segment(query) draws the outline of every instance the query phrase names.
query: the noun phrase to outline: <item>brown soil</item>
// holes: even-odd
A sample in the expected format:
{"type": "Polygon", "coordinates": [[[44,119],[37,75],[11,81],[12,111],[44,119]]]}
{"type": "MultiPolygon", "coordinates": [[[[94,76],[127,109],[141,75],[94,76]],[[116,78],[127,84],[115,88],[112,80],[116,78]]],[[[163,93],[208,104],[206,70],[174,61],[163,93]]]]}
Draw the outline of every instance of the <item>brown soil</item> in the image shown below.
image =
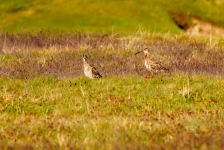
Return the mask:
{"type": "Polygon", "coordinates": [[[223,36],[224,38],[224,28],[219,27],[214,25],[209,22],[203,21],[199,19],[193,17],[187,16],[183,14],[173,13],[171,13],[171,16],[174,21],[178,26],[179,28],[183,29],[187,33],[191,35],[210,35],[223,36]]]}
{"type": "Polygon", "coordinates": [[[193,26],[189,26],[191,27],[187,29],[186,32],[193,35],[214,35],[223,36],[224,38],[224,29],[211,24],[211,23],[199,20],[200,19],[192,18],[193,26]]]}

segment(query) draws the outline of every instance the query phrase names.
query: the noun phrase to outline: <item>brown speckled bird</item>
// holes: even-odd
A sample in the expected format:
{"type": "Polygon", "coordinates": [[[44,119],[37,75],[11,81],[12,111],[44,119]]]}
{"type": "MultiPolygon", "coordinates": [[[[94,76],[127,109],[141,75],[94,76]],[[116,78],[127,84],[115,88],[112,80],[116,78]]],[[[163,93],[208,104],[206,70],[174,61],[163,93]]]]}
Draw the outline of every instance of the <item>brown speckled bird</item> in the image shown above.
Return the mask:
{"type": "Polygon", "coordinates": [[[96,68],[88,64],[87,60],[87,56],[85,55],[83,55],[84,70],[84,72],[85,76],[92,79],[97,78],[101,78],[102,77],[98,71],[97,72],[96,68]]]}
{"type": "Polygon", "coordinates": [[[148,49],[149,48],[145,47],[144,50],[140,51],[135,54],[136,55],[142,52],[144,53],[145,57],[145,67],[150,71],[154,73],[165,72],[167,72],[168,71],[169,73],[169,69],[166,68],[159,63],[151,59],[150,60],[148,49]]]}

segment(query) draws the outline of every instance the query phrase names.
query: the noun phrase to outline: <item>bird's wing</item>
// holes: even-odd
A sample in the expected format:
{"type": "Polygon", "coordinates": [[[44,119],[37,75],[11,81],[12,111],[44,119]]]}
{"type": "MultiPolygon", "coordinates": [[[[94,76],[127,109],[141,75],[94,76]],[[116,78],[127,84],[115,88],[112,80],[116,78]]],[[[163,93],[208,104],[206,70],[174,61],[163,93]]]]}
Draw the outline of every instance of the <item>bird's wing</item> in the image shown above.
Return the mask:
{"type": "Polygon", "coordinates": [[[151,60],[152,65],[153,64],[156,64],[161,65],[161,63],[157,61],[153,60],[151,60]]]}
{"type": "Polygon", "coordinates": [[[160,64],[162,63],[152,60],[151,60],[151,68],[157,70],[169,70],[160,64]]]}
{"type": "Polygon", "coordinates": [[[159,70],[169,70],[160,64],[158,63],[157,63],[153,63],[151,66],[152,69],[159,70]]]}
{"type": "Polygon", "coordinates": [[[98,72],[94,66],[91,66],[92,70],[92,74],[97,77],[102,77],[99,72],[98,72]]]}

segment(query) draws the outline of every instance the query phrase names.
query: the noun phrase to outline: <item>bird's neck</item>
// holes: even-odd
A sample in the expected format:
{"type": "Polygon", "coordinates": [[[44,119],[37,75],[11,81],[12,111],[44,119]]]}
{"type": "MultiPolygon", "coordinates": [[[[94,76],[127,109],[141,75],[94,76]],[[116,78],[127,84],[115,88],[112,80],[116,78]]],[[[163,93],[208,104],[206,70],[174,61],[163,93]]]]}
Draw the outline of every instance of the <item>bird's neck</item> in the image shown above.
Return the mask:
{"type": "Polygon", "coordinates": [[[149,57],[149,54],[146,53],[145,55],[145,59],[149,57]]]}
{"type": "Polygon", "coordinates": [[[87,60],[82,61],[85,63],[83,64],[88,64],[87,60]]]}

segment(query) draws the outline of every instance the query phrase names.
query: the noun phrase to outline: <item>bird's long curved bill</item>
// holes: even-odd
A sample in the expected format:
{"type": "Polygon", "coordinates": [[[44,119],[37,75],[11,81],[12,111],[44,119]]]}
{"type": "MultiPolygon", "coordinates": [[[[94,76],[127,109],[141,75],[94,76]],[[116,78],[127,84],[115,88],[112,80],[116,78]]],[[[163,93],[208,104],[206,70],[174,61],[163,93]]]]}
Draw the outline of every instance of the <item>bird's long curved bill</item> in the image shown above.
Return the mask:
{"type": "Polygon", "coordinates": [[[140,53],[144,51],[140,51],[135,54],[136,55],[140,53]]]}

